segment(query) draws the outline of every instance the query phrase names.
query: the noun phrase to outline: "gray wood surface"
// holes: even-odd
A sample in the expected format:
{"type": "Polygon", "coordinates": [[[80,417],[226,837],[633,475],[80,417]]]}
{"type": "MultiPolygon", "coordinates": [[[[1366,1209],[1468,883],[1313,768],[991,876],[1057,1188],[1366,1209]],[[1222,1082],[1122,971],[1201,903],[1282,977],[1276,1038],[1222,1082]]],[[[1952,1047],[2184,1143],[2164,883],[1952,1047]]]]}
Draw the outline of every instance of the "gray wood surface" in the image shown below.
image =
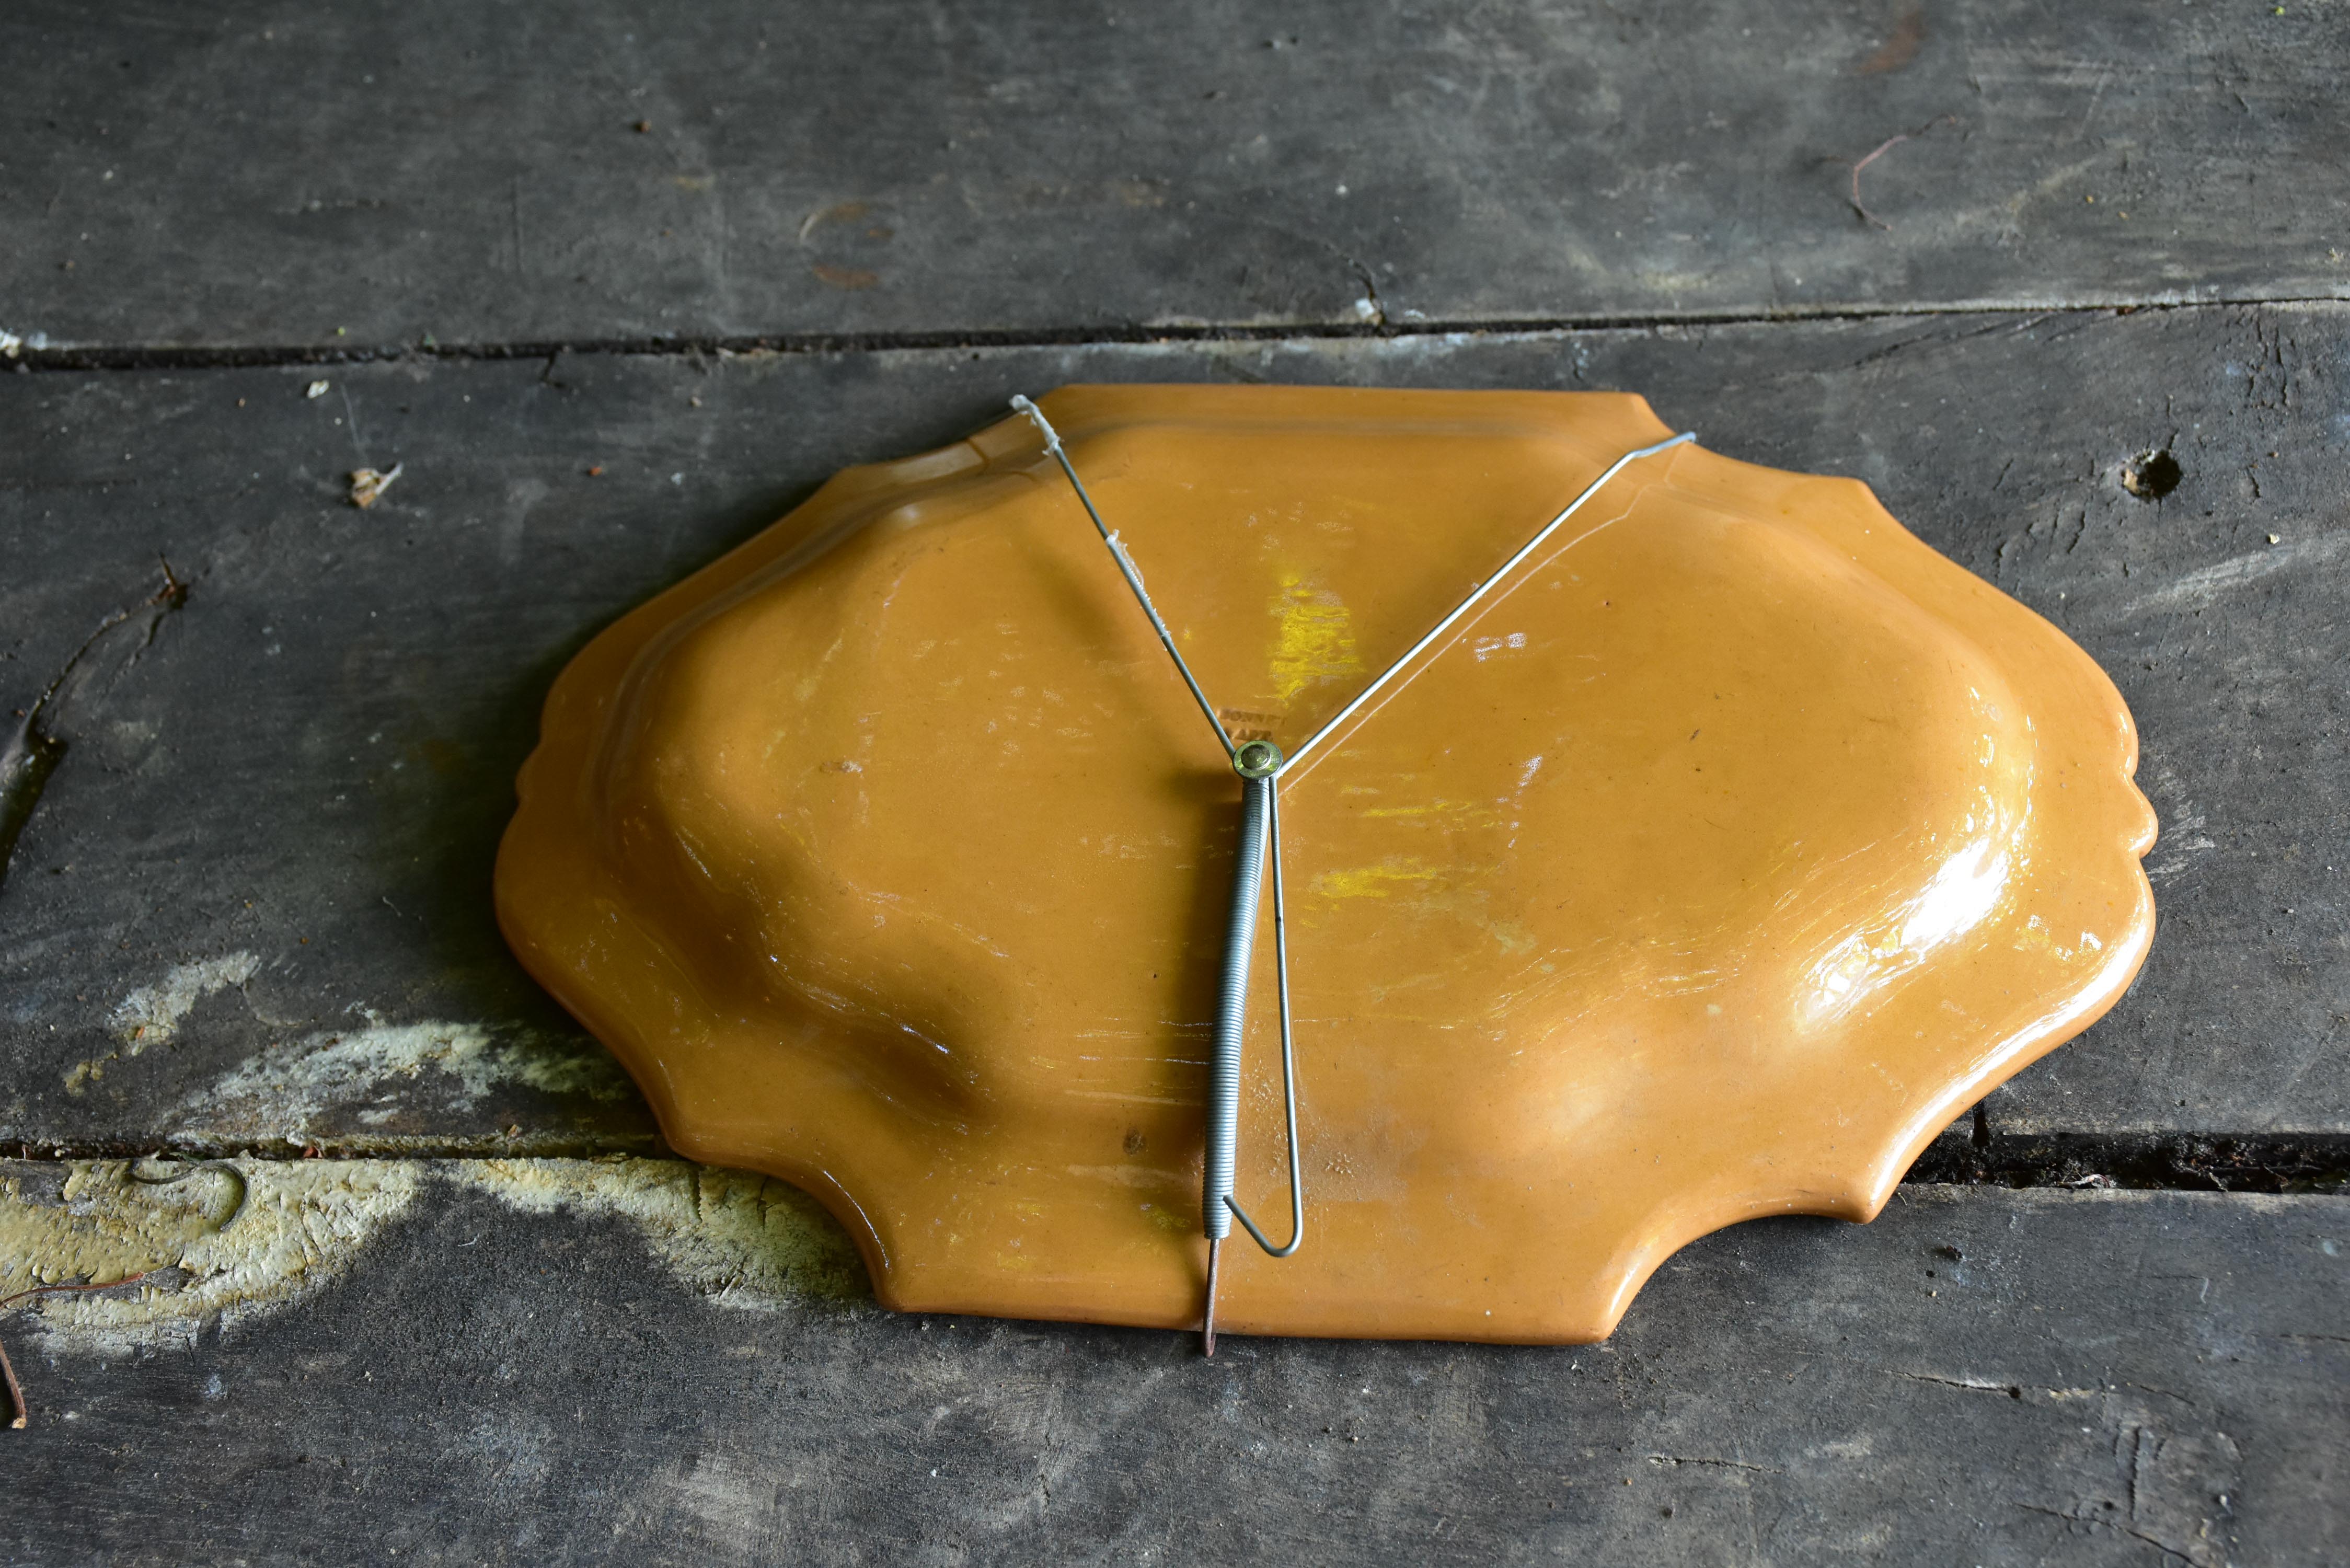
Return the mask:
{"type": "MultiPolygon", "coordinates": [[[[1230,1339],[1211,1364],[1182,1335],[886,1314],[858,1302],[744,1290],[723,1266],[682,1282],[674,1241],[598,1200],[625,1168],[556,1174],[577,1196],[552,1214],[517,1206],[528,1173],[436,1161],[438,1172],[349,1251],[319,1249],[324,1282],[296,1309],[224,1319],[160,1297],[140,1333],[102,1339],[86,1305],[0,1320],[30,1389],[32,1427],[0,1436],[11,1495],[39,1505],[0,1509],[0,1556],[27,1568],[212,1563],[1517,1563],[2324,1565],[2350,1557],[2342,1471],[2350,1445],[2350,1212],[2339,1199],[1910,1189],[1872,1227],[1795,1220],[1745,1225],[1690,1247],[1658,1275],[1609,1345],[1568,1350],[1230,1339]]],[[[65,1171],[5,1168],[26,1209],[65,1202],[65,1171]]],[[[307,1161],[315,1196],[378,1176],[307,1161]]],[[[218,1233],[271,1222],[259,1171],[251,1207],[218,1233]]]]}
{"type": "Polygon", "coordinates": [[[1993,1134],[2350,1133],[2350,844],[2343,680],[2350,539],[2340,470],[2350,313],[2330,306],[1950,317],[1478,337],[743,357],[565,356],[554,360],[0,377],[0,421],[37,435],[0,451],[0,552],[23,567],[0,585],[0,700],[63,752],[24,825],[0,901],[0,1144],[81,1148],[313,1145],[348,1151],[646,1148],[652,1135],[639,1100],[512,963],[490,922],[488,867],[546,683],[603,622],[756,529],[840,464],[913,452],[994,418],[1008,392],[1077,379],[1202,379],[1637,389],[1720,452],[1796,469],[1858,474],[1927,539],[2068,628],[2117,679],[2144,732],[2142,778],[2166,825],[2151,861],[2162,925],[2146,976],[2109,1019],[1993,1097],[1993,1134]],[[2172,452],[2184,477],[2158,501],[2130,494],[2120,476],[2147,449],[2172,452]],[[407,470],[371,512],[345,504],[346,472],[362,462],[407,470]]]}
{"type": "Polygon", "coordinates": [[[1139,324],[1335,327],[2292,297],[2340,297],[2350,286],[2350,147],[2339,90],[2350,39],[2328,4],[2043,5],[2017,0],[1831,0],[1672,6],[1282,4],[879,6],[833,0],[780,10],[740,0],[681,8],[630,0],[287,7],[261,0],[134,12],[24,0],[0,12],[0,56],[12,63],[0,123],[0,327],[38,343],[112,348],[483,344],[712,335],[1104,332],[1139,324]]]}
{"type": "Polygon", "coordinates": [[[150,1289],[0,1313],[34,1407],[27,1431],[0,1431],[0,1554],[7,1563],[1489,1563],[2322,1564],[2348,1561],[2350,1163],[2350,142],[2338,5],[1944,0],[1540,4],[665,7],[637,0],[102,8],[27,0],[1,9],[0,440],[0,1282],[153,1274],[150,1289]],[[1732,456],[1861,478],[1927,540],[2064,627],[2116,677],[2141,724],[2161,925],[2145,977],[2109,1018],[1954,1127],[1874,1226],[1773,1220],[1708,1237],[1665,1265],[1608,1345],[1573,1351],[1241,1340],[1209,1366],[1180,1336],[881,1314],[831,1225],[781,1183],[664,1161],[635,1091],[510,961],[489,919],[489,861],[551,677],[600,625],[770,522],[839,465],[919,451],[995,418],[1005,395],[1080,379],[1632,389],[1732,456]],[[167,1147],[239,1157],[174,1181],[89,1157],[167,1147]],[[404,469],[372,511],[346,504],[350,469],[404,469]]]}

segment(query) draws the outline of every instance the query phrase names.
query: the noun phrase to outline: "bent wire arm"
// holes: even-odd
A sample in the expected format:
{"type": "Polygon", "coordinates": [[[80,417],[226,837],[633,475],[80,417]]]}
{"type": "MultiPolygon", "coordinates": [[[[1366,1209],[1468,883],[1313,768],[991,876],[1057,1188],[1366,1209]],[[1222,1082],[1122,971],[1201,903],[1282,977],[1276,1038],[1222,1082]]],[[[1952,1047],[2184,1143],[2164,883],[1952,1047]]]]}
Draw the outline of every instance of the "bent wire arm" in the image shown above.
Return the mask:
{"type": "Polygon", "coordinates": [[[1178,649],[1171,633],[1149,597],[1139,570],[1122,542],[1105,524],[1067,455],[1057,433],[1039,408],[1024,395],[1014,395],[1009,406],[1033,421],[1043,436],[1047,452],[1056,460],[1097,530],[1112,555],[1124,579],[1149,619],[1160,641],[1229,758],[1236,749],[1207,696],[1178,649]]]}
{"type": "Polygon", "coordinates": [[[1593,480],[1565,506],[1440,620],[1295,750],[1280,765],[1280,772],[1286,773],[1380,691],[1388,681],[1434,643],[1629,463],[1696,441],[1696,431],[1683,431],[1663,441],[1626,452],[1593,480]]]}

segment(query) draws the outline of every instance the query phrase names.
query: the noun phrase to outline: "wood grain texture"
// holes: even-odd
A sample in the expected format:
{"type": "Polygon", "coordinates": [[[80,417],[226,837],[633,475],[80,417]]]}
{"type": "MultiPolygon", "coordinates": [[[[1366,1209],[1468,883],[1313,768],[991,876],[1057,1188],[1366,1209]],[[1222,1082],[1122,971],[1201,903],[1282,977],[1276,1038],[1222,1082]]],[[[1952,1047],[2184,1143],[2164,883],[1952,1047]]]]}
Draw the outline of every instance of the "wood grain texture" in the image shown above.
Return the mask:
{"type": "MultiPolygon", "coordinates": [[[[919,451],[995,417],[1006,394],[1086,378],[1632,389],[1732,456],[1861,478],[1928,541],[2059,622],[2115,675],[2142,726],[2161,925],[2145,977],[2108,1020],[2005,1088],[1929,1158],[2077,1179],[2126,1148],[2310,1133],[2321,1165],[2350,1149],[2350,772],[2345,769],[2346,313],[2350,178],[2340,17],[2321,5],[2048,6],[2011,0],[1404,5],[658,6],[638,0],[103,10],[32,0],[0,11],[0,356],[150,369],[0,379],[0,1146],[544,1156],[656,1147],[635,1092],[511,963],[488,919],[489,860],[551,676],[598,626],[766,524],[839,465],[919,451]],[[752,348],[869,351],[495,356],[558,346],[752,348]],[[407,465],[374,510],[344,504],[349,469],[407,465]],[[192,369],[394,351],[398,364],[192,369]]],[[[249,1159],[152,1189],[108,1167],[0,1162],[0,1295],[22,1278],[166,1267],[139,1333],[96,1334],[97,1302],[0,1314],[32,1392],[34,1427],[0,1435],[0,1557],[22,1563],[1507,1562],[2324,1564],[2350,1559],[2343,1199],[1906,1187],[1874,1226],[1771,1220],[1706,1238],[1664,1267],[1609,1345],[1569,1352],[1236,1341],[1210,1366],[1175,1335],[881,1314],[843,1276],[837,1235],[781,1184],[654,1159],[249,1159]]]]}
{"type": "Polygon", "coordinates": [[[515,1129],[514,1148],[650,1147],[642,1106],[507,958],[489,917],[489,863],[547,680],[600,624],[750,533],[842,464],[915,451],[990,420],[1010,391],[1086,379],[1253,379],[1439,386],[1622,386],[1733,457],[1862,477],[1926,540],[2060,622],[2118,680],[2144,732],[2143,780],[2165,823],[2152,865],[2163,921],[2144,981],[2106,1023],[1994,1096],[2000,1131],[2346,1131],[2344,843],[2342,527],[2337,489],[2345,314],[2302,307],[1482,337],[690,359],[579,355],[552,362],[420,362],[332,370],[323,398],[306,398],[310,369],[0,378],[5,419],[41,434],[0,456],[0,539],[26,570],[0,587],[5,709],[26,708],[115,613],[37,722],[67,751],[30,815],[0,896],[0,1051],[7,1064],[0,1144],[239,1147],[270,1137],[355,1150],[479,1147],[515,1129]],[[2121,471],[2153,446],[2174,451],[2184,479],[2159,502],[2130,496],[2121,471]],[[348,467],[408,463],[374,511],[342,504],[348,467]],[[151,611],[165,566],[188,589],[183,609],[151,611]]]}
{"type": "Polygon", "coordinates": [[[353,347],[786,334],[1103,333],[1140,324],[1341,327],[2343,296],[2350,286],[2350,140],[2338,91],[2350,38],[2324,5],[2041,5],[2023,0],[1819,0],[1762,7],[1713,1],[1652,14],[1596,0],[1513,6],[1335,4],[935,7],[581,0],[523,6],[237,4],[133,15],[37,0],[0,16],[0,51],[15,67],[0,119],[0,326],[38,345],[353,347]]]}
{"type": "Polygon", "coordinates": [[[2339,472],[2350,313],[2322,307],[1940,318],[1512,337],[730,358],[565,356],[550,363],[441,361],[366,368],[0,376],[0,420],[38,436],[0,451],[0,552],[25,567],[0,584],[0,712],[30,708],[95,629],[129,607],[36,718],[64,753],[29,816],[0,898],[0,1147],[247,1147],[267,1139],[355,1151],[648,1148],[652,1135],[639,1101],[511,962],[489,919],[490,858],[552,674],[605,621],[758,528],[840,465],[919,451],[995,418],[1009,392],[1081,379],[1273,379],[1312,382],[1636,389],[1719,452],[1792,469],[1856,474],[1926,540],[2058,622],[2116,677],[2143,731],[2142,778],[2165,823],[2152,866],[2161,921],[2147,973],[2111,1017],[1993,1096],[1998,1133],[2334,1133],[2350,1130],[2350,907],[2345,907],[2345,527],[2339,472]],[[2133,496],[2121,475],[2152,449],[2172,452],[2183,477],[2158,501],[2133,496]],[[407,471],[372,511],[344,503],[345,472],[361,462],[407,471]],[[187,589],[183,608],[150,611],[167,563],[187,589]]]}
{"type": "MultiPolygon", "coordinates": [[[[887,1314],[858,1302],[760,1293],[681,1266],[634,1201],[642,1168],[555,1162],[526,1174],[570,1192],[556,1209],[516,1202],[525,1173],[442,1161],[364,1240],[319,1248],[307,1298],[225,1318],[203,1309],[203,1279],[156,1299],[144,1337],[101,1341],[88,1303],[0,1322],[30,1385],[33,1426],[0,1436],[14,1494],[38,1503],[0,1511],[0,1555],[45,1567],[193,1563],[1816,1563],[2328,1564],[2350,1554],[2339,1465],[2350,1438],[2350,1225],[2338,1198],[1912,1191],[1871,1227],[1781,1220],[1740,1226],[1688,1249],[1650,1284],[1612,1344],[1573,1350],[1232,1339],[1211,1364],[1186,1335],[887,1314]]],[[[58,1167],[8,1168],[23,1206],[88,1199],[58,1167]]],[[[380,1168],[294,1162],[349,1186],[379,1179],[380,1168]]]]}

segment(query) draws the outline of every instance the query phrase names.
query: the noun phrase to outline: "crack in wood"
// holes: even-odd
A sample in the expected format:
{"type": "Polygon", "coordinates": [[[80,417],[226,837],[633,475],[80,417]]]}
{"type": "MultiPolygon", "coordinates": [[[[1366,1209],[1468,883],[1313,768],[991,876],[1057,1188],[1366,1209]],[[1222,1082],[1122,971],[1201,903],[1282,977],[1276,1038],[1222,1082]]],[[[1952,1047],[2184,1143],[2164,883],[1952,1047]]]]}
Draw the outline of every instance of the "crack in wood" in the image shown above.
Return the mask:
{"type": "Polygon", "coordinates": [[[2194,1564],[2199,1561],[2183,1550],[2153,1535],[2116,1520],[2103,1519],[2091,1514],[2070,1512],[2039,1504],[2017,1503],[2016,1507],[2085,1526],[2109,1529],[2153,1546],[2169,1557],[2194,1564]]]}
{"type": "Polygon", "coordinates": [[[191,588],[164,560],[162,587],[147,599],[109,615],[76,649],[20,719],[16,731],[0,754],[0,888],[5,888],[16,848],[69,746],[60,732],[60,721],[86,680],[85,660],[113,632],[145,617],[144,636],[131,659],[151,646],[163,619],[185,605],[191,588]]]}
{"type": "Polygon", "coordinates": [[[1905,1177],[1905,1184],[2022,1187],[2107,1187],[2155,1190],[2350,1193],[2350,1134],[2001,1134],[1979,1121],[1967,1142],[1948,1136],[1928,1147],[1905,1177]]]}

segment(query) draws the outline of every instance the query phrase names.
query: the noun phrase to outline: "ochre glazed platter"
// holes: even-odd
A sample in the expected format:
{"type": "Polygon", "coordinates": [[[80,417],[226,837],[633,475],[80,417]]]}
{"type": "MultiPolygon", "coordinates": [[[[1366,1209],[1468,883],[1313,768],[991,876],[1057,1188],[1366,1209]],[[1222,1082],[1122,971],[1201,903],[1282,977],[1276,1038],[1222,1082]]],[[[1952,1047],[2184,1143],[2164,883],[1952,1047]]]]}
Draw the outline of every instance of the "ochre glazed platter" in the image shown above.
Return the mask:
{"type": "MultiPolygon", "coordinates": [[[[1605,1337],[1652,1270],[1693,1237],[1762,1214],[1873,1217],[1923,1145],[1976,1098],[2101,1015],[2135,976],[2154,930],[2133,723],[2113,683],[2055,628],[1918,542],[1856,481],[1780,472],[1686,446],[1626,469],[1512,579],[1283,781],[1281,799],[1308,1244],[1285,1262],[1227,1247],[1218,1315],[1228,1332],[1564,1343],[1605,1337]]],[[[500,921],[526,965],[635,1075],[680,1152],[804,1185],[847,1226],[890,1307],[1187,1328],[1201,1317],[1202,1093],[1238,824],[1238,781],[1032,424],[1011,419],[934,453],[841,472],[787,518],[598,636],[556,682],[496,871],[500,921]]],[[[1670,434],[1635,395],[1148,387],[1069,387],[1040,400],[1232,733],[1295,748],[1622,452],[1670,434]]],[[[1288,1203],[1269,929],[1263,931],[1241,1120],[1240,1199],[1275,1217],[1288,1203]]]]}

